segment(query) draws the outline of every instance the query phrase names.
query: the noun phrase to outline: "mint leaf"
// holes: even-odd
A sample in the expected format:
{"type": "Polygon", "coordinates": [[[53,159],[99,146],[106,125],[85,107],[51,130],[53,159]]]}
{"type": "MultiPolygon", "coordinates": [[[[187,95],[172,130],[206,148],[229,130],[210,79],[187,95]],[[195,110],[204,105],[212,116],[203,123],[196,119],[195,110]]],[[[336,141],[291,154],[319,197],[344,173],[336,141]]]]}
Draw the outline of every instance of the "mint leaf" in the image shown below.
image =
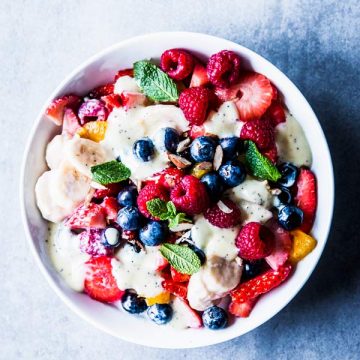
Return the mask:
{"type": "Polygon", "coordinates": [[[266,157],[260,153],[256,146],[254,142],[248,140],[248,147],[246,153],[246,162],[252,174],[255,176],[265,180],[269,180],[275,182],[282,176],[274,164],[266,157]]]}
{"type": "Polygon", "coordinates": [[[164,72],[155,65],[145,60],[134,63],[134,76],[137,81],[139,86],[145,94],[151,99],[155,101],[164,102],[177,102],[179,95],[178,90],[175,82],[164,72]]]}
{"type": "Polygon", "coordinates": [[[175,206],[173,202],[171,201],[170,200],[167,204],[167,210],[169,214],[172,217],[176,216],[177,211],[175,206]]]}
{"type": "Polygon", "coordinates": [[[107,162],[97,165],[91,167],[91,171],[92,175],[94,181],[99,183],[103,185],[120,182],[129,178],[131,174],[131,171],[125,165],[120,162],[115,160],[107,162]]]}
{"type": "Polygon", "coordinates": [[[181,223],[187,222],[191,223],[193,221],[185,216],[187,215],[183,213],[177,213],[175,217],[169,220],[169,227],[170,229],[175,227],[179,225],[181,223]]]}
{"type": "Polygon", "coordinates": [[[146,202],[146,206],[148,211],[149,211],[152,216],[159,218],[162,220],[167,220],[167,216],[168,212],[167,207],[167,203],[159,198],[156,198],[146,202]],[[162,217],[166,216],[165,217],[165,218],[162,217]]]}
{"type": "Polygon", "coordinates": [[[201,264],[199,257],[197,256],[195,252],[186,246],[184,246],[173,244],[166,243],[160,246],[160,250],[161,254],[169,261],[170,265],[174,267],[178,271],[183,274],[187,274],[191,275],[200,270],[201,264]]]}

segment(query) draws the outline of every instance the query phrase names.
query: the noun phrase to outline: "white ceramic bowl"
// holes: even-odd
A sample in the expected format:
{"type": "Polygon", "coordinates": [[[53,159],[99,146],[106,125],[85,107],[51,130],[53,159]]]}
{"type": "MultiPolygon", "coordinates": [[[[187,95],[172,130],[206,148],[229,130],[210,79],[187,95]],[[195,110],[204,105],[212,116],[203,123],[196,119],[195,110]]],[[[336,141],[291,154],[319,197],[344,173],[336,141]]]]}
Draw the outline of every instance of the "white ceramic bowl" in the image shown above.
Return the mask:
{"type": "Polygon", "coordinates": [[[327,239],[332,218],[334,198],[334,181],[332,164],[327,143],[317,118],[305,98],[291,81],[271,63],[249,49],[227,40],[203,34],[182,32],[168,32],[151,34],[137,37],[121,42],[109,48],[85,62],[68,76],[50,96],[36,120],[25,153],[21,178],[21,202],[23,219],[31,251],[44,276],[61,299],[76,313],[98,328],[114,336],[134,343],[163,348],[187,348],[203,346],[222,342],[242,335],[257,327],[274,316],[295,296],[305,283],[314,269],[321,255],[327,239]],[[42,218],[36,206],[34,189],[37,178],[46,170],[44,155],[46,145],[59,129],[43,116],[47,104],[54,98],[67,93],[85,94],[89,89],[112,80],[117,69],[131,67],[135,61],[147,58],[158,58],[164,50],[175,47],[188,49],[201,57],[205,58],[223,49],[233,50],[239,54],[246,66],[267,76],[284,96],[286,105],[302,125],[311,147],[313,158],[313,169],[318,179],[318,209],[313,233],[319,244],[313,252],[298,264],[295,272],[286,283],[260,299],[249,318],[236,320],[234,324],[223,330],[211,331],[203,329],[175,330],[171,328],[158,326],[135,316],[128,315],[110,306],[91,300],[88,296],[72,291],[63,281],[53,268],[46,253],[45,240],[47,233],[47,223],[42,218]]]}

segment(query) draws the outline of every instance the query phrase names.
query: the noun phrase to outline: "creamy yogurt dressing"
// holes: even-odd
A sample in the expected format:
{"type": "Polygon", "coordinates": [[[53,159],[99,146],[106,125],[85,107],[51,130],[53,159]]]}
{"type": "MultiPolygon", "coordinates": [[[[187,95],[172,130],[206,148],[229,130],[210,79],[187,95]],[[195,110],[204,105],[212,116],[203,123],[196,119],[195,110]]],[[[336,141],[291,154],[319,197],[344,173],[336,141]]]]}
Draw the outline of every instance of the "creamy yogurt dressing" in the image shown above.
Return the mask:
{"type": "Polygon", "coordinates": [[[90,255],[84,253],[80,251],[80,246],[79,237],[70,231],[71,230],[62,224],[56,224],[52,223],[50,226],[48,240],[48,250],[52,263],[57,271],[68,285],[74,290],[80,292],[84,290],[84,284],[86,269],[85,263],[90,259],[90,255]]]}
{"type": "Polygon", "coordinates": [[[112,260],[112,272],[117,282],[118,287],[123,290],[128,289],[134,289],[140,296],[147,297],[153,297],[164,291],[161,284],[163,280],[156,268],[161,256],[158,247],[146,247],[146,251],[142,251],[137,254],[130,245],[126,245],[119,249],[115,256],[120,261],[112,260]]]}
{"type": "Polygon", "coordinates": [[[101,143],[114,157],[120,156],[122,162],[131,169],[131,176],[132,180],[142,180],[162,170],[168,166],[168,157],[166,152],[155,149],[154,157],[149,162],[144,162],[136,158],[133,152],[133,145],[136,140],[144,137],[148,137],[154,141],[157,133],[160,129],[167,127],[171,127],[176,129],[180,134],[188,129],[188,124],[182,112],[178,107],[171,105],[154,105],[146,107],[140,106],[125,111],[123,108],[115,108],[108,117],[108,125],[105,138],[101,143]]]}
{"type": "Polygon", "coordinates": [[[304,165],[310,167],[312,163],[312,156],[309,144],[306,138],[303,130],[301,126],[297,120],[288,112],[286,115],[286,122],[278,125],[275,129],[275,138],[277,146],[279,158],[280,162],[290,162],[294,164],[299,167],[304,165]]]}

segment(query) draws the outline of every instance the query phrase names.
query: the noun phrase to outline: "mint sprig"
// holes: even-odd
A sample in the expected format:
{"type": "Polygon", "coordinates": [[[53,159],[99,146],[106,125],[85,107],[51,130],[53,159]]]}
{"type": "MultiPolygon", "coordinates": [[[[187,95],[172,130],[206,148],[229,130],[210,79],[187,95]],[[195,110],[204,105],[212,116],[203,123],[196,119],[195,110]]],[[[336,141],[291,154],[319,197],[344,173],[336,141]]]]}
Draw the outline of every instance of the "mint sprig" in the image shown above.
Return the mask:
{"type": "Polygon", "coordinates": [[[160,246],[160,253],[169,261],[170,265],[176,269],[179,272],[183,274],[187,274],[191,275],[195,273],[199,270],[201,266],[201,262],[199,258],[193,250],[186,246],[177,245],[175,244],[166,243],[160,246]]]}
{"type": "Polygon", "coordinates": [[[187,218],[185,213],[178,213],[176,207],[172,201],[165,202],[159,198],[155,198],[146,202],[146,206],[151,215],[164,221],[167,220],[169,221],[169,229],[174,228],[181,223],[187,222],[191,222],[191,219],[187,218]]]}
{"type": "Polygon", "coordinates": [[[162,102],[175,102],[178,100],[179,94],[176,84],[169,76],[154,64],[148,61],[143,60],[137,62],[133,64],[134,72],[134,76],[137,81],[139,86],[145,94],[146,96],[155,101],[162,102]]]}
{"type": "Polygon", "coordinates": [[[260,178],[265,180],[269,180],[275,182],[282,176],[274,164],[265,156],[260,153],[253,141],[248,141],[248,145],[246,153],[246,162],[248,167],[253,175],[260,178]]]}
{"type": "Polygon", "coordinates": [[[103,185],[108,185],[108,184],[120,182],[129,178],[131,174],[130,169],[120,162],[113,160],[105,163],[93,166],[91,168],[92,177],[94,181],[103,185]]]}

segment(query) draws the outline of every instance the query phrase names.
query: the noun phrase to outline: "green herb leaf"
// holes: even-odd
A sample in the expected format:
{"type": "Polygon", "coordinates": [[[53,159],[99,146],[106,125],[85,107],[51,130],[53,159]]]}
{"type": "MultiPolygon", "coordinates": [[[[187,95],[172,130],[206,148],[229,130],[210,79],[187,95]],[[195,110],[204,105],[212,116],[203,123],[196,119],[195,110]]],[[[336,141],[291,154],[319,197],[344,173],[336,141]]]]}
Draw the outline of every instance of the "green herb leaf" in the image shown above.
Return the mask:
{"type": "Polygon", "coordinates": [[[178,90],[175,82],[164,72],[155,65],[145,60],[134,63],[134,76],[143,92],[151,99],[155,101],[164,102],[177,102],[179,95],[178,90]]]}
{"type": "Polygon", "coordinates": [[[191,275],[200,270],[201,264],[199,257],[197,256],[195,252],[186,246],[184,246],[173,244],[166,243],[160,246],[160,250],[161,254],[169,261],[170,265],[174,267],[178,271],[183,274],[187,274],[191,275]]]}
{"type": "Polygon", "coordinates": [[[103,185],[120,182],[129,178],[131,174],[130,169],[120,162],[114,160],[112,161],[106,162],[102,164],[96,165],[91,167],[91,171],[92,175],[94,181],[99,183],[103,185]]]}
{"type": "Polygon", "coordinates": [[[171,201],[170,201],[166,204],[167,206],[167,210],[170,216],[171,215],[172,217],[176,216],[177,211],[175,206],[173,202],[171,201]]]}
{"type": "Polygon", "coordinates": [[[187,215],[183,213],[177,213],[175,217],[169,220],[169,229],[174,228],[180,224],[181,223],[187,222],[191,223],[193,221],[185,216],[187,215]]]}
{"type": "Polygon", "coordinates": [[[266,157],[260,153],[256,146],[254,142],[248,140],[248,147],[246,153],[246,161],[247,165],[254,176],[258,177],[265,180],[269,180],[275,182],[282,176],[274,164],[266,157]]]}

